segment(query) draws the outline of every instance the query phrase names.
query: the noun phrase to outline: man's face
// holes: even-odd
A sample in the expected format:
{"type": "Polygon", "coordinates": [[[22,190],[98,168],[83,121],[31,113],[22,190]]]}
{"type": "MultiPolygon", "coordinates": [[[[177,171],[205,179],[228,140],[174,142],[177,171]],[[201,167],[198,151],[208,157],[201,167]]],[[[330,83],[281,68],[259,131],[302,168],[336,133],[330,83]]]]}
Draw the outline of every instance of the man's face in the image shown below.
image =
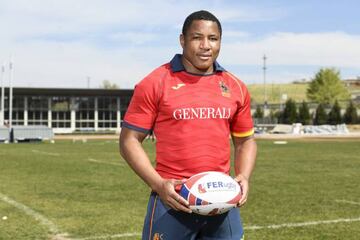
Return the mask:
{"type": "Polygon", "coordinates": [[[219,30],[217,23],[212,21],[206,20],[196,20],[192,22],[190,27],[184,35],[180,34],[180,42],[183,49],[183,56],[182,61],[187,72],[198,74],[206,74],[214,72],[213,64],[219,54],[221,42],[221,38],[219,30]]]}

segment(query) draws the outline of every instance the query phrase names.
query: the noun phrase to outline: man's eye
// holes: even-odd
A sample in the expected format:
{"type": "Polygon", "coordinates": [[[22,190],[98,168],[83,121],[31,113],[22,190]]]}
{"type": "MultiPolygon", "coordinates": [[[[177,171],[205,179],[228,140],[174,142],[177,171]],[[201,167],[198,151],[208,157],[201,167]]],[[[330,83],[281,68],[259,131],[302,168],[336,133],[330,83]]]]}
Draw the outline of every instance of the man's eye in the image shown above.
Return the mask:
{"type": "Polygon", "coordinates": [[[219,39],[215,37],[211,37],[210,40],[213,41],[217,41],[219,39]]]}

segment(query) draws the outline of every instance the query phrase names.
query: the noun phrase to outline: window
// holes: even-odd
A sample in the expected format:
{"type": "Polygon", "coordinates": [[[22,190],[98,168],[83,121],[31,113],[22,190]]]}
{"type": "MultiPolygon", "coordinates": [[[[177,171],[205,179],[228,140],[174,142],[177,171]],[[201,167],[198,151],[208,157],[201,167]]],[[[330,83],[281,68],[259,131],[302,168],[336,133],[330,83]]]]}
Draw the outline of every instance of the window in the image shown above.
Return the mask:
{"type": "Polygon", "coordinates": [[[52,127],[55,128],[70,128],[71,126],[71,115],[70,104],[71,100],[70,97],[56,96],[55,96],[51,98],[52,122],[52,127]]]}
{"type": "Polygon", "coordinates": [[[107,129],[116,128],[117,126],[117,112],[118,108],[117,99],[116,97],[99,97],[98,100],[98,127],[100,128],[107,129]]]}
{"type": "Polygon", "coordinates": [[[84,130],[93,129],[95,126],[95,113],[94,115],[95,109],[95,97],[76,97],[74,100],[73,105],[70,107],[75,110],[76,120],[76,129],[80,130],[84,130]]]}

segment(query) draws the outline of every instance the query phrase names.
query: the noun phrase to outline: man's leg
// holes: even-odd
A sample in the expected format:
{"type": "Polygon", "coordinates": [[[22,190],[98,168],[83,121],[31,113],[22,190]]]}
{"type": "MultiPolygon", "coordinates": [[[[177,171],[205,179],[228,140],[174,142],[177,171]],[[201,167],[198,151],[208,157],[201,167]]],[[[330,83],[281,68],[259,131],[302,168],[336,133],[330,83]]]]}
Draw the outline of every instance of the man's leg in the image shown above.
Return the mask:
{"type": "Polygon", "coordinates": [[[197,233],[200,228],[199,223],[196,219],[196,215],[178,211],[171,209],[162,203],[159,197],[156,193],[152,193],[149,200],[148,207],[143,230],[142,240],[195,240],[197,233]]]}
{"type": "Polygon", "coordinates": [[[207,217],[206,223],[202,229],[200,234],[199,239],[204,240],[244,240],[244,233],[240,216],[239,209],[237,208],[233,208],[228,212],[220,215],[212,216],[207,217]]]}

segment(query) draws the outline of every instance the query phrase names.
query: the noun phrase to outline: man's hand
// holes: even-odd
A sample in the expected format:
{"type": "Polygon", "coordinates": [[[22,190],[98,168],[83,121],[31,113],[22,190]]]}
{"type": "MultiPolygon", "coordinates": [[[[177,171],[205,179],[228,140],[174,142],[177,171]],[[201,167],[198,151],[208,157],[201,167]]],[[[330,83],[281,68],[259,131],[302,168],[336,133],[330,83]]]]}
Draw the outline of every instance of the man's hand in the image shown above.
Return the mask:
{"type": "Polygon", "coordinates": [[[121,132],[119,141],[120,147],[120,152],[122,156],[136,173],[140,177],[144,180],[144,182],[158,194],[163,202],[169,206],[173,209],[177,211],[182,211],[190,213],[192,212],[187,201],[178,194],[177,194],[174,187],[183,183],[182,180],[167,179],[163,179],[155,170],[152,165],[148,157],[141,144],[147,135],[148,134],[126,128],[123,128],[121,132]]]}
{"type": "Polygon", "coordinates": [[[248,195],[249,187],[249,183],[248,179],[244,176],[240,174],[233,179],[238,182],[241,187],[242,192],[242,196],[240,200],[239,199],[238,207],[240,207],[244,205],[246,203],[248,195]]]}
{"type": "Polygon", "coordinates": [[[181,196],[175,191],[175,186],[182,184],[185,181],[181,180],[167,179],[163,179],[163,180],[159,186],[153,191],[157,192],[162,201],[167,205],[173,209],[177,211],[183,211],[189,213],[193,212],[192,211],[189,207],[189,203],[181,196]]]}
{"type": "Polygon", "coordinates": [[[234,154],[235,152],[234,161],[235,179],[240,185],[242,189],[242,196],[238,203],[238,207],[243,206],[246,202],[248,197],[249,189],[249,180],[255,166],[257,147],[256,142],[253,136],[245,137],[233,137],[234,147],[234,154]]]}

